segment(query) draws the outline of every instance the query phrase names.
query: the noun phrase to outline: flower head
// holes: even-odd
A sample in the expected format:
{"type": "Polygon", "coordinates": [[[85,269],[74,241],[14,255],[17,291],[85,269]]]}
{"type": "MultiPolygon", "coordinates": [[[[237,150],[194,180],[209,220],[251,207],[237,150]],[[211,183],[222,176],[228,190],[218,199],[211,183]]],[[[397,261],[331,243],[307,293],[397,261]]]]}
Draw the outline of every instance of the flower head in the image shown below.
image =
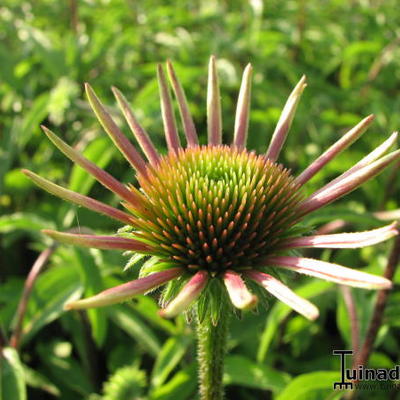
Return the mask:
{"type": "Polygon", "coordinates": [[[255,282],[298,312],[311,319],[318,317],[318,310],[314,305],[298,296],[274,275],[275,267],[290,270],[347,285],[371,289],[390,288],[392,283],[387,279],[326,262],[285,254],[294,248],[355,248],[374,244],[399,234],[395,224],[365,232],[302,236],[296,226],[305,216],[355,189],[400,157],[400,150],[384,155],[396,140],[396,133],[347,171],[307,197],[302,186],[334,157],[358,138],[372,122],[373,116],[365,118],[320,156],[296,178],[277,161],[301,95],[306,85],[303,75],[286,102],[266,154],[258,155],[246,149],[250,101],[252,68],[249,64],[244,72],[237,105],[233,142],[230,146],[222,144],[222,124],[219,89],[215,57],[210,57],[207,104],[208,145],[200,146],[184,92],[171,63],[167,63],[168,76],[178,104],[187,143],[186,149],[181,146],[169,88],[163,68],[158,66],[161,107],[168,152],[164,157],[158,153],[145,130],[140,125],[121,92],[113,87],[114,95],[148,162],[144,159],[119,129],[90,86],[86,85],[88,99],[102,126],[136,172],[140,190],[131,185],[126,186],[88,160],[45,127],[44,131],[52,142],[68,157],[86,170],[121,199],[125,211],[114,208],[89,197],[67,190],[29,171],[24,171],[35,183],[51,193],[117,220],[125,225],[116,236],[102,236],[45,231],[48,235],[61,242],[104,249],[119,249],[151,257],[152,262],[144,264],[138,279],[104,291],[92,297],[67,304],[66,309],[77,309],[114,304],[168,283],[164,296],[163,316],[170,317],[188,309],[192,303],[215,304],[228,297],[235,308],[244,309],[254,306],[258,299],[249,289],[250,282],[255,282]]]}

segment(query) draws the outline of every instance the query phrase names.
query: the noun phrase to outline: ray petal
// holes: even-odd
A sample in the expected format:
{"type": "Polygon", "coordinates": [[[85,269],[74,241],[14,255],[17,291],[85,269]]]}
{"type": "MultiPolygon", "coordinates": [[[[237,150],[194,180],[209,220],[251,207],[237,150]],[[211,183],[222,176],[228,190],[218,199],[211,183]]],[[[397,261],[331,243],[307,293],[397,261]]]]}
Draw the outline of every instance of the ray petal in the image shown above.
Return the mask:
{"type": "Polygon", "coordinates": [[[116,87],[112,87],[112,91],[125,118],[131,130],[143,151],[152,165],[157,164],[159,159],[159,155],[148,134],[138,121],[124,95],[116,87]]]}
{"type": "Polygon", "coordinates": [[[117,180],[105,171],[98,167],[96,165],[66,143],[45,126],[41,126],[47,136],[59,150],[74,162],[76,163],[92,175],[102,184],[120,197],[136,207],[141,207],[141,196],[136,193],[129,190],[117,180]]]}
{"type": "Polygon", "coordinates": [[[200,295],[202,291],[205,287],[208,281],[208,274],[205,270],[201,270],[196,273],[184,286],[180,291],[176,297],[163,309],[158,312],[163,317],[168,318],[172,318],[188,308],[200,295]]]}
{"type": "Polygon", "coordinates": [[[208,74],[207,102],[207,115],[208,137],[208,143],[211,145],[218,145],[222,143],[222,128],[221,105],[220,94],[217,70],[216,65],[216,60],[215,56],[211,56],[209,63],[208,74]]]}
{"type": "Polygon", "coordinates": [[[96,95],[94,91],[87,82],[85,86],[87,96],[90,104],[98,119],[106,132],[110,137],[116,146],[135,170],[139,173],[146,175],[146,163],[131,143],[120,130],[96,95]]]}
{"type": "Polygon", "coordinates": [[[147,253],[151,251],[151,247],[143,243],[133,239],[126,238],[115,236],[105,236],[85,234],[77,234],[44,229],[42,232],[57,241],[62,243],[76,245],[84,247],[103,249],[114,249],[127,250],[147,253]]]}
{"type": "Polygon", "coordinates": [[[177,76],[172,64],[168,59],[167,64],[167,70],[170,81],[178,104],[181,118],[184,130],[187,140],[188,147],[194,147],[198,145],[198,138],[195,126],[189,108],[183,88],[177,76]]]}
{"type": "Polygon", "coordinates": [[[50,193],[63,199],[105,215],[129,225],[132,225],[132,217],[128,214],[115,208],[91,198],[64,188],[28,170],[23,170],[21,171],[37,185],[50,193]]]}
{"type": "Polygon", "coordinates": [[[295,112],[301,96],[306,86],[306,78],[304,74],[290,95],[283,109],[274,132],[272,137],[266,154],[266,158],[271,160],[275,162],[278,157],[289,130],[294,117],[295,112]]]}
{"type": "Polygon", "coordinates": [[[355,189],[363,183],[379,173],[390,164],[400,158],[400,150],[397,150],[366,166],[356,171],[349,175],[338,180],[333,184],[328,184],[313,194],[299,205],[303,216],[332,202],[355,189]]]}
{"type": "Polygon", "coordinates": [[[252,68],[251,64],[248,64],[244,71],[241,85],[239,93],[236,111],[235,121],[234,136],[234,146],[240,149],[245,148],[248,134],[249,116],[251,97],[251,90],[252,68]]]}
{"type": "Polygon", "coordinates": [[[296,183],[303,185],[305,183],[309,180],[318,172],[330,161],[337,155],[349,146],[361,136],[367,129],[374,119],[374,115],[369,115],[344,135],[320,156],[305,169],[296,179],[296,183]]]}
{"type": "Polygon", "coordinates": [[[292,270],[296,272],[312,276],[334,282],[345,285],[369,289],[390,289],[392,286],[392,282],[385,278],[360,271],[355,270],[332,263],[308,258],[285,256],[277,256],[275,257],[269,257],[265,260],[266,264],[292,270]]]}
{"type": "Polygon", "coordinates": [[[129,282],[106,290],[94,296],[84,299],[67,303],[64,308],[67,310],[85,309],[110,305],[126,301],[139,294],[143,294],[150,290],[154,289],[163,284],[183,274],[184,271],[180,268],[173,268],[154,273],[148,276],[134,280],[129,282]]]}
{"type": "Polygon", "coordinates": [[[302,248],[360,248],[376,244],[384,241],[399,234],[399,231],[397,227],[397,222],[392,223],[392,224],[373,230],[362,232],[345,233],[309,236],[287,239],[278,246],[283,249],[302,248]]]}
{"type": "Polygon", "coordinates": [[[288,287],[272,276],[256,270],[250,270],[245,273],[249,278],[255,281],[265,288],[268,292],[287,305],[310,320],[315,320],[320,315],[317,307],[307,300],[299,296],[288,287]]]}
{"type": "Polygon", "coordinates": [[[341,180],[375,161],[380,158],[384,154],[385,154],[388,149],[393,146],[397,139],[398,133],[394,132],[390,137],[370,153],[358,162],[352,167],[334,179],[325,186],[314,193],[315,195],[323,189],[333,186],[337,182],[341,180]]]}
{"type": "Polygon", "coordinates": [[[236,308],[243,309],[249,309],[253,307],[257,304],[258,298],[249,291],[240,275],[233,271],[227,269],[223,276],[224,283],[227,289],[231,301],[236,308]]]}
{"type": "Polygon", "coordinates": [[[159,64],[157,67],[157,71],[161,104],[161,108],[164,127],[165,134],[168,150],[176,153],[181,146],[177,129],[176,124],[174,112],[170,93],[164,71],[162,66],[159,64]]]}

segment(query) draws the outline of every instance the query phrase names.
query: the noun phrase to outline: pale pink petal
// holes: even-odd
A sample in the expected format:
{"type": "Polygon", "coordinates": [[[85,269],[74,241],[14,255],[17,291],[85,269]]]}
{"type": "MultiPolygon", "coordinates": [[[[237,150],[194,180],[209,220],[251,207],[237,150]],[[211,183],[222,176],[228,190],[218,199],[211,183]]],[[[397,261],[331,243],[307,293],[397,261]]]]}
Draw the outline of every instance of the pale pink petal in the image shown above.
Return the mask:
{"type": "Polygon", "coordinates": [[[105,171],[98,167],[96,165],[66,143],[46,127],[42,126],[43,131],[58,149],[74,162],[80,166],[92,175],[102,184],[123,199],[135,206],[140,208],[142,204],[142,200],[141,195],[129,190],[117,180],[105,171]]]}
{"type": "Polygon", "coordinates": [[[374,115],[370,115],[365,118],[358,124],[344,135],[319,157],[296,178],[296,183],[303,185],[306,182],[310,179],[326,165],[330,161],[337,155],[349,146],[362,135],[374,119],[374,115]]]}
{"type": "Polygon", "coordinates": [[[208,143],[211,145],[218,145],[222,143],[222,127],[221,106],[219,85],[217,72],[216,67],[216,60],[215,56],[211,56],[209,63],[208,76],[207,103],[207,114],[208,136],[208,143]]]}
{"type": "Polygon", "coordinates": [[[290,95],[283,109],[274,132],[266,154],[266,158],[272,161],[276,161],[278,157],[289,130],[294,117],[295,112],[301,96],[306,86],[306,78],[304,74],[290,95]]]}
{"type": "Polygon", "coordinates": [[[173,268],[154,273],[148,276],[134,280],[129,282],[106,290],[94,296],[84,299],[68,303],[63,307],[67,310],[86,309],[96,307],[106,306],[126,301],[139,294],[143,294],[150,290],[154,289],[163,284],[183,274],[183,269],[179,268],[173,268]]]}
{"type": "Polygon", "coordinates": [[[360,248],[376,244],[384,241],[394,236],[398,235],[399,232],[397,226],[396,228],[397,223],[392,223],[392,224],[376,229],[364,232],[346,233],[323,235],[318,235],[294,238],[287,239],[278,246],[282,249],[301,248],[360,248]]]}
{"type": "Polygon", "coordinates": [[[256,270],[251,270],[244,273],[251,279],[257,282],[278,299],[302,315],[311,320],[315,320],[319,315],[319,310],[311,302],[299,296],[281,282],[272,276],[256,270]]]}
{"type": "Polygon", "coordinates": [[[189,109],[184,91],[180,82],[175,73],[172,63],[168,59],[167,64],[167,69],[168,75],[178,103],[179,109],[184,130],[187,139],[188,147],[194,147],[198,145],[198,138],[195,126],[193,120],[192,116],[189,109]]]}
{"type": "Polygon", "coordinates": [[[132,225],[132,217],[128,214],[124,212],[91,198],[69,190],[62,187],[47,180],[28,170],[21,170],[28,177],[37,185],[50,193],[63,199],[110,217],[129,225],[132,225]]]}
{"type": "Polygon", "coordinates": [[[232,303],[236,308],[243,309],[249,309],[253,307],[257,304],[258,298],[249,291],[244,282],[239,274],[231,270],[227,270],[223,276],[224,283],[227,289],[230,298],[232,303]]]}
{"type": "Polygon", "coordinates": [[[390,137],[374,150],[358,162],[352,167],[334,179],[322,188],[313,193],[316,194],[323,190],[332,186],[339,181],[373,162],[383,155],[397,140],[398,133],[394,132],[390,137]]]}
{"type": "Polygon", "coordinates": [[[159,155],[148,134],[140,124],[136,118],[124,95],[115,87],[112,87],[112,90],[120,108],[132,132],[136,138],[143,151],[146,155],[151,164],[157,164],[159,159],[159,155]]]}
{"type": "Polygon", "coordinates": [[[376,175],[393,162],[400,158],[400,150],[397,150],[368,165],[341,179],[336,181],[336,183],[331,185],[329,184],[325,186],[317,192],[313,194],[299,205],[303,215],[307,214],[332,202],[355,189],[363,183],[376,175]]]}
{"type": "Polygon", "coordinates": [[[239,93],[236,111],[234,134],[234,139],[233,143],[235,147],[241,149],[245,148],[247,139],[249,119],[249,115],[251,96],[251,88],[252,68],[251,64],[248,64],[244,71],[241,85],[239,93]]]}
{"type": "Polygon", "coordinates": [[[390,289],[392,286],[392,282],[385,278],[378,276],[344,267],[336,264],[308,258],[285,256],[277,256],[275,257],[268,257],[265,261],[267,266],[268,265],[285,268],[293,271],[349,286],[358,287],[368,289],[390,289]]]}
{"type": "Polygon", "coordinates": [[[176,125],[175,117],[171,99],[171,97],[167,82],[162,66],[159,64],[157,68],[160,96],[162,117],[163,121],[166,140],[167,142],[168,150],[176,153],[181,146],[176,125]]]}
{"type": "Polygon", "coordinates": [[[85,247],[103,249],[114,249],[127,250],[147,253],[152,251],[150,246],[136,240],[132,239],[115,236],[105,236],[85,234],[76,234],[44,229],[42,232],[57,241],[67,244],[79,245],[85,247]]]}
{"type": "Polygon", "coordinates": [[[396,209],[394,210],[386,211],[382,211],[374,212],[373,215],[375,217],[378,219],[385,221],[396,220],[400,220],[400,209],[396,209]]]}
{"type": "Polygon", "coordinates": [[[131,143],[120,130],[96,95],[94,91],[87,82],[85,86],[87,96],[90,104],[98,119],[106,132],[110,137],[116,146],[135,170],[141,174],[146,175],[146,163],[131,143]]]}
{"type": "Polygon", "coordinates": [[[192,303],[194,301],[198,298],[205,287],[208,281],[208,274],[205,270],[201,270],[196,273],[184,286],[180,291],[176,297],[163,309],[158,312],[163,317],[167,318],[171,318],[186,310],[192,303]]]}

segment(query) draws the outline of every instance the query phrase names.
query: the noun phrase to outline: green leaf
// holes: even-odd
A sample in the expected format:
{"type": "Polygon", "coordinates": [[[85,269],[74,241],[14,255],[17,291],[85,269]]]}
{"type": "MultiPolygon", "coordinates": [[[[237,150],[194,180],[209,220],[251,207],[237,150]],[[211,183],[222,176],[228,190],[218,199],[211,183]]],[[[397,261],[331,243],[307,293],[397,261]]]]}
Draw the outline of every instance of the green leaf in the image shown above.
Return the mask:
{"type": "Polygon", "coordinates": [[[176,373],[168,382],[152,391],[149,397],[150,400],[185,400],[195,398],[194,393],[197,387],[197,373],[196,366],[194,363],[189,367],[185,368],[176,373]]]}
{"type": "Polygon", "coordinates": [[[28,386],[42,390],[56,397],[60,396],[60,390],[46,377],[36,370],[32,369],[25,365],[23,365],[25,379],[28,386]]]}
{"type": "Polygon", "coordinates": [[[135,302],[131,305],[141,316],[151,323],[156,327],[161,329],[168,333],[173,335],[177,333],[177,328],[172,321],[166,319],[159,316],[158,312],[159,308],[157,303],[152,297],[143,295],[144,296],[135,296],[135,302]]]}
{"type": "Polygon", "coordinates": [[[146,323],[141,320],[133,310],[125,306],[121,306],[117,305],[110,308],[110,315],[115,324],[116,324],[130,336],[136,340],[140,344],[153,356],[156,357],[159,353],[161,349],[160,343],[154,332],[150,329],[146,323]]]}
{"type": "Polygon", "coordinates": [[[45,228],[54,228],[55,226],[53,222],[46,220],[42,219],[34,214],[28,213],[16,213],[12,214],[6,215],[0,217],[0,233],[7,233],[19,229],[30,231],[39,231],[45,228]]]}
{"type": "Polygon", "coordinates": [[[7,347],[2,350],[0,357],[0,400],[27,400],[27,395],[24,375],[24,371],[17,352],[14,348],[7,347]]]}
{"type": "Polygon", "coordinates": [[[23,332],[23,343],[27,342],[43,327],[58,318],[64,312],[63,307],[66,302],[78,299],[82,293],[82,286],[74,269],[66,266],[59,266],[50,269],[41,274],[36,283],[29,302],[23,332]]]}
{"type": "Polygon", "coordinates": [[[290,380],[290,376],[283,372],[278,371],[270,367],[263,364],[259,364],[245,357],[237,355],[227,356],[225,362],[224,383],[227,385],[240,385],[265,390],[278,391],[282,390],[290,380]]]}
{"type": "MultiPolygon", "coordinates": [[[[79,269],[82,275],[84,288],[85,288],[85,297],[93,296],[104,289],[103,280],[100,271],[101,266],[97,264],[95,258],[91,252],[85,249],[75,248],[71,248],[71,251],[75,256],[76,261],[74,263],[79,269]]],[[[86,311],[90,322],[92,335],[97,345],[100,347],[102,346],[106,337],[108,325],[105,311],[101,308],[93,308],[86,311]]]]}
{"type": "Polygon", "coordinates": [[[168,376],[181,360],[185,353],[187,348],[191,341],[191,338],[188,336],[179,335],[179,336],[169,338],[165,343],[160,352],[158,356],[152,373],[151,384],[156,388],[160,386],[164,383],[168,376]]]}
{"type": "Polygon", "coordinates": [[[340,371],[319,371],[300,375],[293,379],[277,397],[276,400],[317,400],[325,398],[325,396],[333,392],[333,385],[335,381],[340,382],[340,371]]]}

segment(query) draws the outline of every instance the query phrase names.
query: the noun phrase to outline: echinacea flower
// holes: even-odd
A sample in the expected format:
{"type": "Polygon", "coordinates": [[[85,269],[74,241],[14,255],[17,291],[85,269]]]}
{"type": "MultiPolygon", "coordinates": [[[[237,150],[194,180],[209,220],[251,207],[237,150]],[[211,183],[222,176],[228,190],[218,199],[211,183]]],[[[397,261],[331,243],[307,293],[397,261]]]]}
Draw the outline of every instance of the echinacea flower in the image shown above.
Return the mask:
{"type": "Polygon", "coordinates": [[[200,145],[184,92],[171,63],[167,63],[168,76],[177,101],[187,144],[186,148],[181,145],[168,84],[163,68],[158,66],[161,107],[168,153],[160,156],[119,90],[113,87],[113,92],[128,124],[148,161],[146,161],[119,129],[90,86],[86,83],[86,91],[90,104],[102,126],[136,172],[140,188],[123,184],[88,160],[45,127],[44,131],[49,138],[66,156],[86,170],[120,198],[124,211],[61,187],[29,171],[23,172],[43,189],[64,199],[117,220],[125,226],[116,236],[65,233],[47,230],[46,234],[61,242],[89,247],[132,251],[134,261],[144,256],[151,259],[143,265],[138,279],[104,291],[92,297],[66,304],[66,309],[78,309],[108,305],[127,300],[168,283],[161,315],[172,317],[185,310],[202,295],[205,304],[218,304],[223,293],[237,309],[248,309],[257,303],[257,297],[250,288],[251,282],[256,282],[268,292],[309,319],[316,319],[319,310],[307,300],[301,298],[275,276],[274,270],[281,268],[351,286],[370,289],[389,289],[392,283],[384,278],[331,263],[288,254],[290,250],[300,248],[355,248],[376,244],[399,233],[395,224],[364,232],[302,236],[296,226],[304,217],[350,192],[400,158],[400,149],[385,155],[396,139],[396,133],[347,171],[309,196],[304,195],[303,186],[333,158],[360,137],[373,120],[373,116],[368,116],[331,146],[296,178],[277,161],[305,86],[305,77],[301,78],[286,102],[266,153],[258,155],[246,149],[250,101],[252,68],[249,64],[244,72],[238,99],[233,140],[230,146],[222,144],[222,122],[219,89],[215,58],[211,57],[209,65],[207,108],[208,145],[200,145]]]}

